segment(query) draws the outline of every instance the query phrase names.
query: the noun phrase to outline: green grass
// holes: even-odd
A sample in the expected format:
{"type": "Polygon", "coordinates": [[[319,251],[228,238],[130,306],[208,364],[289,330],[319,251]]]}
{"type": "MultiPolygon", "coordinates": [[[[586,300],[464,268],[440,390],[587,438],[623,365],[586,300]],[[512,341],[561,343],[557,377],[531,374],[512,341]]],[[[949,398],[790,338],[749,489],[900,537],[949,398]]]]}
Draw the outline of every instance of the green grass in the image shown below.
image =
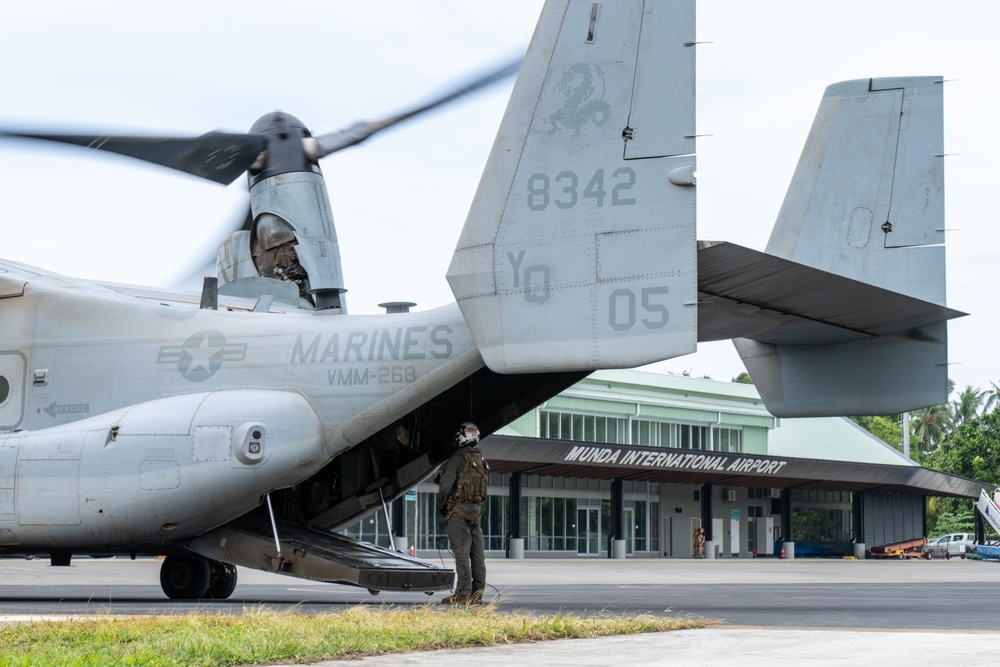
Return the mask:
{"type": "Polygon", "coordinates": [[[498,612],[492,607],[461,609],[425,606],[409,609],[356,607],[342,613],[312,615],[299,613],[251,610],[241,615],[210,615],[107,617],[77,620],[10,623],[0,627],[0,666],[84,666],[95,665],[210,666],[315,662],[323,660],[452,647],[467,647],[674,630],[711,626],[713,622],[648,616],[613,616],[581,617],[570,615],[544,616],[498,612]]]}

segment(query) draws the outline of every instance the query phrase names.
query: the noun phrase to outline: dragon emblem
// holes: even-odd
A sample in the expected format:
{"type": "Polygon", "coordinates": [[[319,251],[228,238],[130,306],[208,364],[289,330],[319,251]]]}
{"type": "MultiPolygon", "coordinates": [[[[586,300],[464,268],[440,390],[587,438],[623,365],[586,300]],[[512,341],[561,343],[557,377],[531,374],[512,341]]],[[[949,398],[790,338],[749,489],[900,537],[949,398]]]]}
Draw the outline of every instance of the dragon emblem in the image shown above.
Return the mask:
{"type": "Polygon", "coordinates": [[[572,137],[577,138],[581,135],[582,129],[589,123],[601,128],[609,122],[611,115],[611,107],[605,100],[606,85],[603,71],[596,65],[577,64],[568,69],[557,85],[557,90],[565,96],[565,103],[549,117],[552,125],[549,134],[558,134],[564,129],[572,129],[572,137]]]}

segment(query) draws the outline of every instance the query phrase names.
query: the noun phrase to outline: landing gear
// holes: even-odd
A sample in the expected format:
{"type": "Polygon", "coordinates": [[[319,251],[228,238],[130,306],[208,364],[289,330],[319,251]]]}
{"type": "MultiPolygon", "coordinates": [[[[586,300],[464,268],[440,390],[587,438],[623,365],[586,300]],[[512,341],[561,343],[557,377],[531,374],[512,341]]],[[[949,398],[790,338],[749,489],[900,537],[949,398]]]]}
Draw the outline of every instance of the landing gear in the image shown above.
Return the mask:
{"type": "Polygon", "coordinates": [[[234,591],[237,583],[237,569],[234,565],[213,560],[209,562],[211,571],[207,597],[214,599],[228,599],[234,591]]]}
{"type": "Polygon", "coordinates": [[[193,555],[172,555],[166,557],[161,567],[160,581],[163,592],[171,599],[184,600],[205,598],[218,599],[227,599],[233,592],[237,582],[237,571],[235,566],[193,555]]]}
{"type": "Polygon", "coordinates": [[[160,578],[161,588],[170,599],[197,599],[205,596],[208,591],[211,569],[208,561],[200,557],[184,555],[166,557],[161,567],[160,578]]]}

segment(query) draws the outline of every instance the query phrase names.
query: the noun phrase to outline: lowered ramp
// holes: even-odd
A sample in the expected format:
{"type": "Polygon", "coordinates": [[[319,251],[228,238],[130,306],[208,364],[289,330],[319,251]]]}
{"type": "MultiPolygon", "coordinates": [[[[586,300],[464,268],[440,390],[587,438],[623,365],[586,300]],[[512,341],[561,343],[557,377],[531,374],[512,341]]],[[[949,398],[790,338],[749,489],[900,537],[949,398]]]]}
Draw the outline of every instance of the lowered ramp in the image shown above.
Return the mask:
{"type": "Polygon", "coordinates": [[[370,544],[356,541],[341,535],[317,531],[279,521],[277,529],[281,551],[277,550],[273,531],[267,517],[247,515],[185,543],[188,549],[204,557],[254,569],[317,581],[358,586],[375,593],[382,591],[430,592],[452,590],[454,571],[438,565],[370,544]]]}

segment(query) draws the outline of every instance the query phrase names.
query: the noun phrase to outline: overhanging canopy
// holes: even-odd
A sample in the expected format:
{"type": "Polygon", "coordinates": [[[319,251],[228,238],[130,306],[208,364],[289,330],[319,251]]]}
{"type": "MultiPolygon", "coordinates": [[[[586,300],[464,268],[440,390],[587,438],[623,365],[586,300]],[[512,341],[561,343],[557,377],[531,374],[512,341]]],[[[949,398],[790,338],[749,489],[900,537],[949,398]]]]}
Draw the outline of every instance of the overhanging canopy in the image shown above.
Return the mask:
{"type": "Polygon", "coordinates": [[[505,473],[517,472],[560,477],[602,479],[624,479],[659,483],[784,488],[857,492],[902,493],[939,496],[978,498],[984,485],[973,480],[916,466],[888,465],[665,448],[658,448],[493,435],[484,439],[480,446],[492,472],[505,473]]]}

